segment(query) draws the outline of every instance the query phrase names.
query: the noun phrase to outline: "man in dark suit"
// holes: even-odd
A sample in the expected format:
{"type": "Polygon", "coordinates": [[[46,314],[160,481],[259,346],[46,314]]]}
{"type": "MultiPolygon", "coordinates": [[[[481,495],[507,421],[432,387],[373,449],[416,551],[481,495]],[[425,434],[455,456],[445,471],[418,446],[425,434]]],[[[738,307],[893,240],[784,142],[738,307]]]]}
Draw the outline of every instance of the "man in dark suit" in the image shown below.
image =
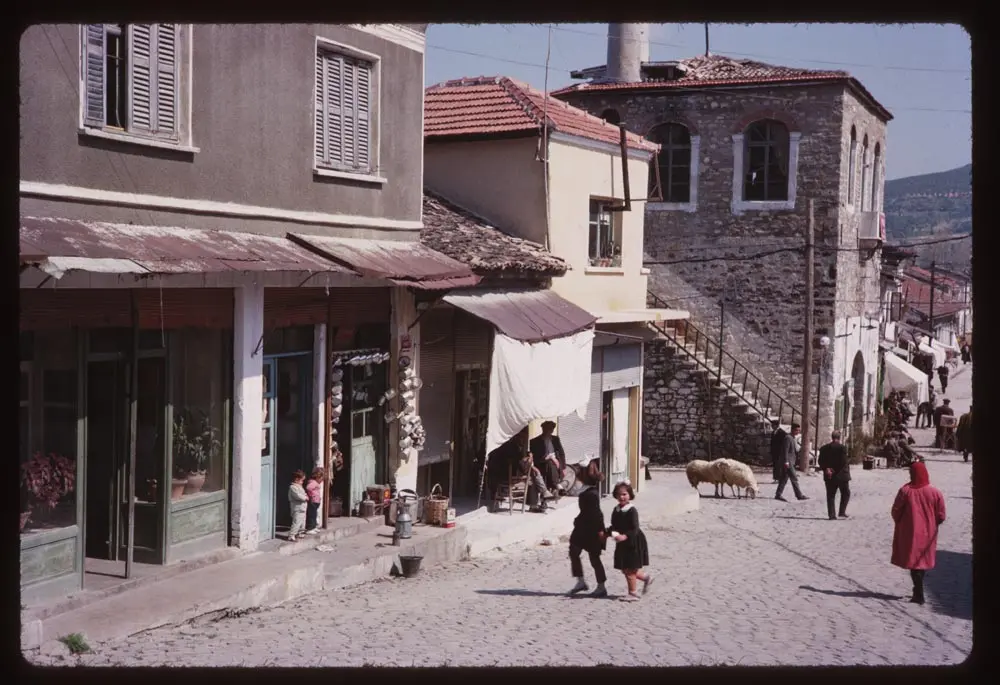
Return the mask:
{"type": "Polygon", "coordinates": [[[941,406],[934,410],[933,417],[933,421],[935,429],[935,438],[933,447],[938,448],[943,448],[943,442],[945,433],[945,429],[941,425],[941,418],[944,416],[954,416],[954,411],[950,404],[950,399],[945,397],[941,406]]]}
{"type": "Polygon", "coordinates": [[[558,436],[552,434],[557,425],[552,421],[544,421],[541,425],[542,433],[530,441],[530,451],[533,457],[535,467],[540,471],[549,490],[554,491],[558,488],[566,461],[566,455],[558,436]]]}
{"type": "Polygon", "coordinates": [[[771,436],[770,451],[772,462],[772,473],[774,482],[780,481],[783,468],[785,439],[787,434],[780,426],[780,422],[776,419],[771,422],[773,431],[771,436]]]}
{"type": "Polygon", "coordinates": [[[784,434],[783,445],[781,452],[781,472],[775,498],[780,501],[787,501],[782,495],[786,485],[790,480],[797,500],[810,499],[802,493],[797,478],[795,468],[798,452],[795,442],[795,436],[799,435],[800,425],[792,422],[791,429],[791,434],[784,434]]]}
{"type": "Polygon", "coordinates": [[[841,497],[839,511],[840,518],[848,518],[846,511],[850,496],[850,477],[849,456],[846,448],[841,442],[841,432],[836,430],[831,433],[831,442],[820,448],[818,462],[823,474],[827,497],[828,516],[830,520],[835,520],[835,499],[838,489],[841,497]]]}

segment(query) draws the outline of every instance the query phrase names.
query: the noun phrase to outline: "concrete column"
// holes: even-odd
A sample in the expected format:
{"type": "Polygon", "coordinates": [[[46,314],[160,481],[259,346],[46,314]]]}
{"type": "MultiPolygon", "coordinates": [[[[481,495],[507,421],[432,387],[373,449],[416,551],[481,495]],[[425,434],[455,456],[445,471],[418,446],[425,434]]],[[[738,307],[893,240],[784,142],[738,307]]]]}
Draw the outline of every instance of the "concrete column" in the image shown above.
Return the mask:
{"type": "Polygon", "coordinates": [[[314,462],[317,467],[324,467],[324,461],[326,424],[325,402],[326,386],[327,342],[327,329],[326,324],[319,324],[314,327],[314,358],[313,381],[313,405],[315,409],[312,413],[312,420],[314,440],[314,462]]]}
{"type": "Polygon", "coordinates": [[[261,465],[263,324],[264,287],[257,284],[235,288],[234,333],[234,385],[233,441],[231,533],[230,544],[245,550],[256,550],[259,540],[259,524],[261,465]]]}
{"type": "MultiPolygon", "coordinates": [[[[391,297],[392,310],[390,330],[392,359],[390,359],[389,380],[390,385],[398,390],[400,377],[398,364],[400,356],[408,356],[418,377],[420,376],[419,352],[419,324],[410,329],[410,325],[416,320],[417,314],[414,297],[405,287],[392,288],[391,297]],[[410,346],[406,350],[407,340],[410,346]]],[[[393,422],[390,426],[389,451],[389,471],[393,473],[397,489],[409,489],[416,490],[417,478],[418,452],[412,448],[405,450],[399,450],[400,431],[398,422],[393,422]]],[[[391,403],[392,411],[398,411],[401,405],[399,395],[391,403]]],[[[416,394],[416,409],[418,416],[421,409],[421,394],[419,390],[416,394]]]]}

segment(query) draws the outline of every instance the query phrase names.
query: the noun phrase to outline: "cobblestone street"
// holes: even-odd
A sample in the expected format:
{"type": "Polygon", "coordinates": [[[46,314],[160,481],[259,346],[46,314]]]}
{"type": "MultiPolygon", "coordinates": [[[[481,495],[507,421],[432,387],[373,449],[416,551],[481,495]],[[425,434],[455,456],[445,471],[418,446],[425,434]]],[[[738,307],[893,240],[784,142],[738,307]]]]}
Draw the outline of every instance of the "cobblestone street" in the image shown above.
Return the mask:
{"type": "MultiPolygon", "coordinates": [[[[95,646],[95,652],[81,657],[31,655],[33,661],[60,665],[349,666],[374,665],[702,665],[949,664],[962,662],[971,648],[971,466],[950,453],[928,459],[932,481],[946,493],[949,519],[941,530],[937,568],[928,574],[928,605],[909,605],[909,574],[889,564],[892,529],[889,511],[895,491],[907,478],[905,470],[863,471],[855,466],[849,520],[827,521],[820,477],[802,478],[809,501],[784,504],[772,499],[774,486],[764,481],[762,496],[754,501],[703,497],[701,510],[661,524],[645,522],[656,582],[643,600],[629,606],[614,600],[624,592],[624,578],[611,571],[611,599],[569,598],[563,594],[572,585],[564,544],[426,569],[415,579],[379,581],[351,590],[332,592],[237,617],[148,632],[117,643],[95,646]],[[609,651],[608,645],[628,645],[620,652],[609,651]]],[[[684,478],[682,473],[658,472],[656,478],[684,478]]]]}

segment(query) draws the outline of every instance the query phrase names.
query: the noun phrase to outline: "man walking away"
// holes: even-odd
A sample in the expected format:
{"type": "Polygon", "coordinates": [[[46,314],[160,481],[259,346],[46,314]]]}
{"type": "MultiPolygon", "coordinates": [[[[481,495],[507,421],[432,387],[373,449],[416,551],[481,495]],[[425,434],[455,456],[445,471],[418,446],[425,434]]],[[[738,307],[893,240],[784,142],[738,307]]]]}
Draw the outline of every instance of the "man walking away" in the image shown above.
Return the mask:
{"type": "Polygon", "coordinates": [[[941,386],[942,394],[946,394],[949,377],[950,372],[947,364],[942,364],[937,370],[938,375],[941,386]]]}
{"type": "Polygon", "coordinates": [[[970,404],[969,411],[961,416],[957,425],[956,434],[957,447],[963,454],[964,461],[968,462],[970,454],[972,450],[972,405],[970,404]]]}
{"type": "Polygon", "coordinates": [[[835,521],[835,499],[838,489],[841,497],[839,511],[840,518],[848,518],[846,511],[850,496],[850,471],[847,448],[841,443],[841,434],[839,430],[834,430],[831,435],[831,442],[820,448],[818,461],[823,473],[827,496],[828,518],[835,521]]]}
{"type": "Polygon", "coordinates": [[[786,485],[790,479],[797,500],[805,500],[810,498],[802,494],[797,478],[795,467],[797,456],[795,437],[799,434],[800,425],[794,422],[791,426],[791,434],[786,434],[783,441],[784,445],[782,451],[781,472],[775,498],[780,501],[788,501],[781,496],[786,485]]]}
{"type": "Polygon", "coordinates": [[[777,483],[781,480],[781,474],[783,470],[785,442],[786,433],[780,426],[779,420],[775,419],[771,423],[773,431],[771,436],[770,451],[772,462],[772,469],[773,481],[777,483]]]}

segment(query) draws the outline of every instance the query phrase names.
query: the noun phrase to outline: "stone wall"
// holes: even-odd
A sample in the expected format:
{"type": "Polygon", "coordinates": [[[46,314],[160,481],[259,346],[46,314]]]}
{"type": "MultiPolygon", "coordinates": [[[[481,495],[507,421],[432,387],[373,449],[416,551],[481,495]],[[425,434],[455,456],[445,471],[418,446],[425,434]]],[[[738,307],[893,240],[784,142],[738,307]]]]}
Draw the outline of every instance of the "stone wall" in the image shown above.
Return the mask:
{"type": "Polygon", "coordinates": [[[694,459],[734,458],[751,463],[768,464],[769,432],[754,412],[740,408],[738,400],[716,386],[714,379],[707,371],[688,360],[686,356],[661,339],[647,344],[644,360],[644,453],[652,462],[662,464],[682,464],[694,459]]]}

